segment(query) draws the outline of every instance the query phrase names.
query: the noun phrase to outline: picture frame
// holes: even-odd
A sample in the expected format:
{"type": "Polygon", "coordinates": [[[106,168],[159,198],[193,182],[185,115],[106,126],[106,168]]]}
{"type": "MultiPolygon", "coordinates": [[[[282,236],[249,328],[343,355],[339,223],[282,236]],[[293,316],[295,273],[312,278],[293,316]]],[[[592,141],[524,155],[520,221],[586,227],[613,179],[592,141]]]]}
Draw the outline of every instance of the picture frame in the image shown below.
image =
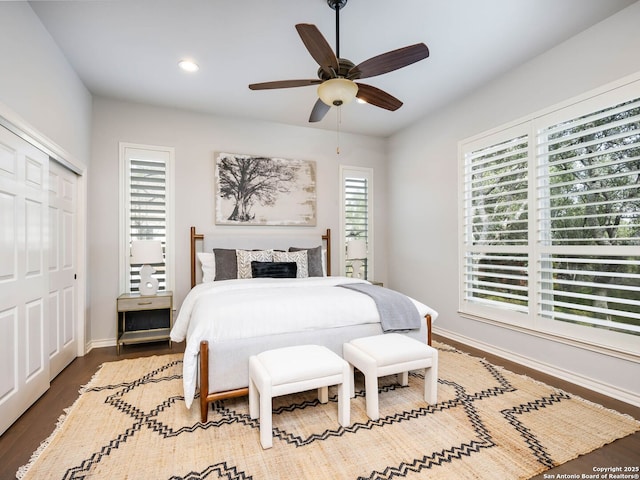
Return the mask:
{"type": "Polygon", "coordinates": [[[317,226],[316,161],[288,159],[255,155],[220,152],[215,156],[215,225],[252,225],[289,226],[317,226]]]}

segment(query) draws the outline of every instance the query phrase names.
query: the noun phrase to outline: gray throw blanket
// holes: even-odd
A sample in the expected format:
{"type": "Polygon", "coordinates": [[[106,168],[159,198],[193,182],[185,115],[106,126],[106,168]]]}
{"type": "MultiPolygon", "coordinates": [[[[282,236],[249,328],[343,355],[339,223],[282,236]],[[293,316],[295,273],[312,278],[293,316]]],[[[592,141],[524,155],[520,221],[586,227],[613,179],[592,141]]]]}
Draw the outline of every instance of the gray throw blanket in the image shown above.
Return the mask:
{"type": "Polygon", "coordinates": [[[422,320],[416,307],[412,301],[406,296],[391,289],[369,284],[356,283],[354,284],[341,284],[337,286],[360,292],[369,296],[373,299],[378,309],[382,328],[384,332],[399,331],[403,331],[420,328],[422,320]]]}

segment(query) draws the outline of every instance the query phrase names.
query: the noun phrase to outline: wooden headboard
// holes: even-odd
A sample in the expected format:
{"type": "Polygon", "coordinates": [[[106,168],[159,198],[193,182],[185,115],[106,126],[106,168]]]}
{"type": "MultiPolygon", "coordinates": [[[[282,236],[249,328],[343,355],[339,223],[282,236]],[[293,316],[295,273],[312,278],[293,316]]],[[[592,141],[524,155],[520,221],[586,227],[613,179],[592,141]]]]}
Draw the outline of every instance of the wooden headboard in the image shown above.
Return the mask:
{"type": "MultiPolygon", "coordinates": [[[[204,242],[205,236],[204,234],[196,232],[196,227],[192,226],[190,229],[190,251],[191,273],[191,289],[197,284],[197,250],[198,242],[204,242]]],[[[326,263],[327,275],[331,276],[331,230],[327,229],[325,234],[321,236],[322,241],[325,242],[326,254],[326,263]]]]}

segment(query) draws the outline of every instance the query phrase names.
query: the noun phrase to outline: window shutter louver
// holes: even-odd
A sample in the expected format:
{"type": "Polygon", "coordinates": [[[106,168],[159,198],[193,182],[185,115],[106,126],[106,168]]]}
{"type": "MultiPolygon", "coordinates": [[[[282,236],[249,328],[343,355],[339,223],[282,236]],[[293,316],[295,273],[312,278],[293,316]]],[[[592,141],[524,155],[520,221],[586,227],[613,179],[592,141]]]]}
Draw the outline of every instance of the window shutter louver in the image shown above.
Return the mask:
{"type": "Polygon", "coordinates": [[[464,276],[463,293],[465,301],[526,313],[528,309],[528,254],[526,248],[528,241],[528,136],[522,135],[497,144],[469,152],[465,155],[464,200],[466,208],[464,214],[464,242],[466,249],[464,260],[464,276]]]}
{"type": "Polygon", "coordinates": [[[637,248],[640,244],[640,98],[541,129],[538,135],[538,175],[543,178],[538,191],[541,239],[540,314],[551,319],[619,331],[640,334],[640,256],[637,248]]]}
{"type": "MultiPolygon", "coordinates": [[[[166,262],[167,234],[167,185],[168,159],[163,152],[155,152],[151,150],[129,149],[127,153],[126,169],[127,187],[127,197],[126,201],[128,238],[127,245],[132,241],[141,240],[156,240],[162,242],[166,262]]],[[[140,272],[141,265],[128,265],[127,280],[128,291],[139,292],[140,272]]],[[[156,271],[154,276],[159,282],[159,290],[167,290],[166,263],[152,265],[156,271]]]]}
{"type": "MultiPolygon", "coordinates": [[[[351,175],[347,174],[344,178],[343,190],[344,196],[344,212],[343,210],[345,243],[355,238],[366,241],[369,245],[369,217],[370,213],[369,208],[370,203],[369,179],[364,176],[351,175]]],[[[362,268],[364,272],[364,278],[369,278],[369,259],[364,259],[362,268]]],[[[346,270],[346,274],[350,275],[354,272],[350,261],[347,261],[346,270]]]]}

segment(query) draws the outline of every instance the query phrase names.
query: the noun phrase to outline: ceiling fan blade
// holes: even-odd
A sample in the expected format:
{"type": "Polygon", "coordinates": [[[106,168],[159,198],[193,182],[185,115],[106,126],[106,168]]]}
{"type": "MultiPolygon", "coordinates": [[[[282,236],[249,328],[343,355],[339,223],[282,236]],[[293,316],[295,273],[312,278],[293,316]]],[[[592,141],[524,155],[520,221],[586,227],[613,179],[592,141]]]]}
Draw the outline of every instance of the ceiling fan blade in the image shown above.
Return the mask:
{"type": "Polygon", "coordinates": [[[312,24],[297,24],[295,27],[307,49],[316,62],[317,62],[325,73],[331,78],[335,77],[339,67],[337,58],[331,47],[316,26],[312,24]]]}
{"type": "Polygon", "coordinates": [[[382,90],[367,84],[357,83],[358,87],[357,98],[362,100],[369,104],[392,111],[396,110],[402,106],[403,102],[382,90]]]}
{"type": "Polygon", "coordinates": [[[313,108],[309,118],[309,122],[318,122],[322,120],[331,107],[323,102],[321,99],[318,99],[315,104],[313,108]]]}
{"type": "Polygon", "coordinates": [[[390,72],[404,67],[429,57],[429,48],[423,43],[419,43],[391,51],[371,58],[351,68],[348,74],[348,78],[353,79],[368,78],[390,72]]]}
{"type": "Polygon", "coordinates": [[[322,83],[322,80],[318,79],[304,79],[300,80],[287,80],[266,82],[262,83],[258,83],[250,84],[249,87],[252,90],[277,89],[282,88],[300,87],[305,86],[314,85],[322,83]]]}

